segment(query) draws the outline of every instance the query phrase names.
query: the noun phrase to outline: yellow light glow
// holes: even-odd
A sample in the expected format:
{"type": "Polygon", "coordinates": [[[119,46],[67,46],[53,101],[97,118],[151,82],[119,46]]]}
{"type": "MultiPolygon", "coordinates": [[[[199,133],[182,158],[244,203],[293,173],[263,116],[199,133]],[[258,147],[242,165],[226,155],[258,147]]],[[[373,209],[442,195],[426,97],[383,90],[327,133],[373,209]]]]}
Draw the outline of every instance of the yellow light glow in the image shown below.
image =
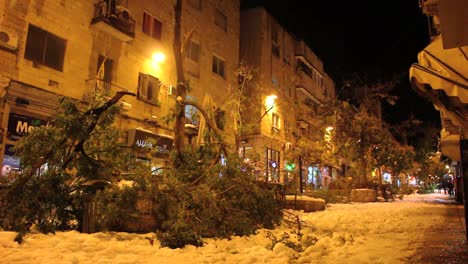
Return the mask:
{"type": "Polygon", "coordinates": [[[152,58],[155,63],[160,63],[164,61],[165,61],[166,57],[164,56],[166,55],[161,52],[157,52],[153,54],[152,58]]]}
{"type": "Polygon", "coordinates": [[[277,96],[275,95],[270,95],[266,97],[265,101],[265,105],[267,109],[267,110],[272,109],[275,105],[275,101],[277,98],[277,96]]]}
{"type": "Polygon", "coordinates": [[[145,72],[153,76],[157,76],[159,79],[163,78],[163,68],[166,68],[164,64],[163,63],[165,60],[165,54],[161,52],[155,52],[151,57],[146,60],[145,65],[145,72]]]}
{"type": "Polygon", "coordinates": [[[325,141],[328,143],[330,143],[332,140],[332,133],[331,133],[334,128],[330,126],[328,126],[325,130],[326,132],[324,136],[325,141]]]}

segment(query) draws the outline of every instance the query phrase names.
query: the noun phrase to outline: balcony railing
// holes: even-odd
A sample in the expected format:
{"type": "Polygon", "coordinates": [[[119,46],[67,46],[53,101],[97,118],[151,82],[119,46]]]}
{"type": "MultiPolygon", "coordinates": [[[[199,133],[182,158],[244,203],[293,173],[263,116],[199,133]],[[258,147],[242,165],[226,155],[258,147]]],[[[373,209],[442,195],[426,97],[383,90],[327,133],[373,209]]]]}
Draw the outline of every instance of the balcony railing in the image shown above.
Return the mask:
{"type": "Polygon", "coordinates": [[[84,96],[83,94],[83,99],[88,99],[97,96],[107,97],[115,95],[116,92],[121,91],[128,91],[128,90],[124,88],[101,79],[93,78],[95,79],[90,79],[86,80],[86,90],[84,96]]]}
{"type": "Polygon", "coordinates": [[[94,15],[92,20],[91,25],[118,38],[123,41],[129,41],[135,38],[135,21],[127,9],[123,7],[119,6],[108,6],[107,2],[112,2],[110,1],[100,1],[94,5],[94,15]]]}

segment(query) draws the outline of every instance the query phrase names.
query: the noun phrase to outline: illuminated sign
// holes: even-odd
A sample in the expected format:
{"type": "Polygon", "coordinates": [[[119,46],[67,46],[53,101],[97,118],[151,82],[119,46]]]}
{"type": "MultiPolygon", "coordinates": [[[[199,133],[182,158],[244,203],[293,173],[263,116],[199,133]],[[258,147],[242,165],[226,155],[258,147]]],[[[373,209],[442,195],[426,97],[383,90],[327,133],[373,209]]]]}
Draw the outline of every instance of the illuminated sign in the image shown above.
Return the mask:
{"type": "Polygon", "coordinates": [[[167,158],[172,150],[173,143],[173,139],[168,136],[155,134],[150,131],[137,129],[131,129],[128,133],[128,141],[129,145],[133,146],[136,152],[145,154],[154,151],[153,155],[156,157],[167,158]]]}
{"type": "Polygon", "coordinates": [[[295,169],[295,164],[293,163],[289,163],[287,164],[286,164],[285,168],[287,169],[285,170],[292,171],[295,169]]]}
{"type": "Polygon", "coordinates": [[[12,141],[16,141],[20,138],[24,136],[34,130],[35,128],[43,126],[48,126],[51,124],[43,120],[31,117],[21,115],[14,113],[10,113],[9,117],[7,138],[12,141]]]}

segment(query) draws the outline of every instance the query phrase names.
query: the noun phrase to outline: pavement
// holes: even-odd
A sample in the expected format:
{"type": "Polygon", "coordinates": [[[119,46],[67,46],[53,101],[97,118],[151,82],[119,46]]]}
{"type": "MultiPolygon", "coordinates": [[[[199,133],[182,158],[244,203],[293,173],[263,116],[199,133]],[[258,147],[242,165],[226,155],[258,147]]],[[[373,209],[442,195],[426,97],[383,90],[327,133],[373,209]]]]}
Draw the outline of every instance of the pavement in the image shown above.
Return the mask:
{"type": "Polygon", "coordinates": [[[465,217],[464,206],[456,202],[453,197],[442,194],[434,194],[423,200],[424,202],[445,204],[446,206],[434,209],[434,214],[439,214],[445,218],[446,218],[446,225],[437,226],[433,229],[424,231],[423,246],[417,249],[417,253],[412,257],[409,263],[440,264],[444,263],[463,264],[468,264],[468,244],[466,238],[465,217]]]}

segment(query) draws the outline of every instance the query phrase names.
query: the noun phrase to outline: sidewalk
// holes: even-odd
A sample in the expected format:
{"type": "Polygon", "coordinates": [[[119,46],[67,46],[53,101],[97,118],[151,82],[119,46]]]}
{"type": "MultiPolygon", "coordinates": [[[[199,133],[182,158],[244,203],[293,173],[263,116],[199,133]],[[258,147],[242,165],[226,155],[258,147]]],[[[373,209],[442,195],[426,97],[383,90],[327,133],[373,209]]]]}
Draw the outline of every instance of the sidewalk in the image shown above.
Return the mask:
{"type": "Polygon", "coordinates": [[[446,204],[446,207],[434,211],[434,214],[438,214],[446,219],[446,226],[438,226],[429,231],[425,231],[423,247],[418,249],[418,253],[413,256],[411,263],[435,263],[439,264],[444,263],[468,263],[468,245],[466,241],[464,211],[464,206],[455,202],[453,198],[443,194],[439,194],[435,193],[430,199],[424,200],[424,202],[433,203],[439,203],[446,204]]]}

